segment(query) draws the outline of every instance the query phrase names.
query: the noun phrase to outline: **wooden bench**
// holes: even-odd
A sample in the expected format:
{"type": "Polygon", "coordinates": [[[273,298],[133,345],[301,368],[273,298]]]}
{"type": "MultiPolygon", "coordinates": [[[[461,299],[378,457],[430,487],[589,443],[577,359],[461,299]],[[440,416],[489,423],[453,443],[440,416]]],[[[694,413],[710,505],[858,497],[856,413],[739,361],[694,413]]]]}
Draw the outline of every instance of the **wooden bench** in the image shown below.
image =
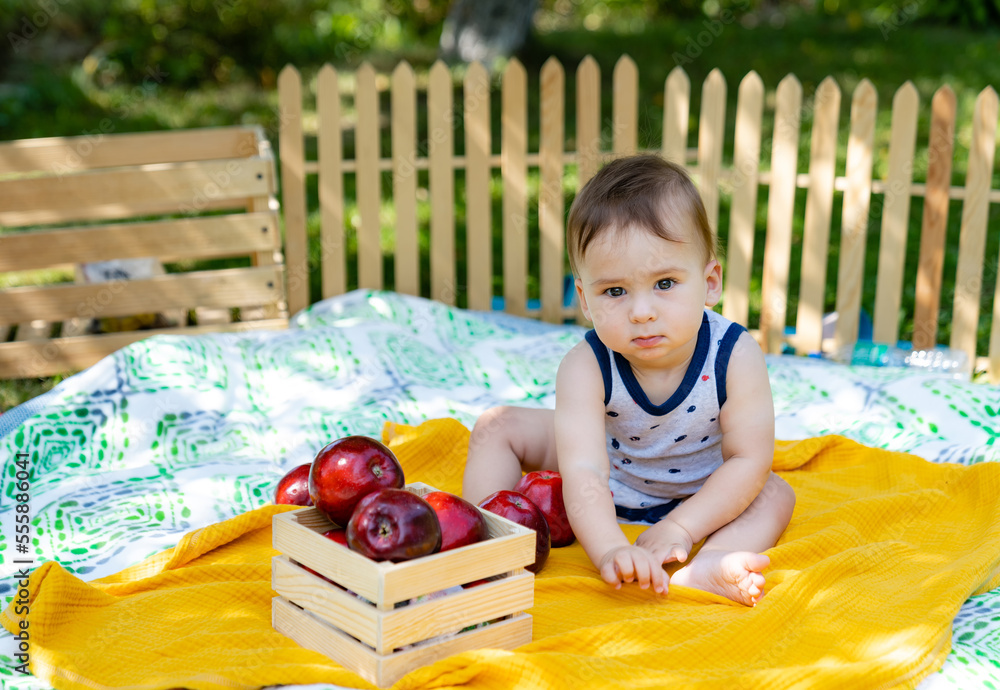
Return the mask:
{"type": "Polygon", "coordinates": [[[15,141],[0,144],[0,274],[56,269],[77,282],[9,287],[0,291],[0,378],[28,378],[80,370],[133,341],[159,334],[184,334],[286,327],[288,319],[280,231],[277,214],[275,164],[269,144],[260,127],[225,127],[136,134],[103,134],[15,141]],[[113,266],[104,282],[88,282],[83,266],[94,263],[143,259],[149,269],[142,278],[122,279],[129,272],[113,266]],[[207,259],[235,259],[239,268],[205,268],[207,259]],[[145,324],[144,330],[120,330],[130,322],[145,324]]]}

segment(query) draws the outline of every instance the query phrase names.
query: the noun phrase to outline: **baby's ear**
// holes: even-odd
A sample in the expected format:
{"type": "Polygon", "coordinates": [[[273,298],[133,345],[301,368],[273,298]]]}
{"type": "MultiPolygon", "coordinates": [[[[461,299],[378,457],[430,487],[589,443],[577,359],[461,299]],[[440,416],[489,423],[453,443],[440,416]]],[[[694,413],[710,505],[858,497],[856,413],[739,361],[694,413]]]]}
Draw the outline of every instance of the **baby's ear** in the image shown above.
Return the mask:
{"type": "Polygon", "coordinates": [[[587,303],[586,296],[583,290],[581,278],[577,277],[574,282],[575,287],[578,300],[580,304],[583,315],[589,322],[593,320],[587,303]]]}
{"type": "Polygon", "coordinates": [[[713,259],[707,263],[705,270],[706,292],[705,307],[713,307],[721,300],[722,294],[722,269],[721,265],[718,261],[713,259]]]}

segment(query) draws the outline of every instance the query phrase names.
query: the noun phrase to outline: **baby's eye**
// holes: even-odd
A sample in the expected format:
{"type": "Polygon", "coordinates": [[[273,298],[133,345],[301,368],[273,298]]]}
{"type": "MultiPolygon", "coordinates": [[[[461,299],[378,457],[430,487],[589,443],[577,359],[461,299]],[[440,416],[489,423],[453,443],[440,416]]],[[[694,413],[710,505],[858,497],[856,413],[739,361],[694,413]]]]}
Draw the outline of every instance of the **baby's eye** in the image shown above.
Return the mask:
{"type": "Polygon", "coordinates": [[[611,287],[604,291],[608,296],[615,297],[619,297],[624,295],[624,289],[619,287],[611,287]]]}
{"type": "Polygon", "coordinates": [[[657,288],[663,290],[668,290],[674,285],[674,281],[671,279],[662,279],[657,282],[657,288]]]}

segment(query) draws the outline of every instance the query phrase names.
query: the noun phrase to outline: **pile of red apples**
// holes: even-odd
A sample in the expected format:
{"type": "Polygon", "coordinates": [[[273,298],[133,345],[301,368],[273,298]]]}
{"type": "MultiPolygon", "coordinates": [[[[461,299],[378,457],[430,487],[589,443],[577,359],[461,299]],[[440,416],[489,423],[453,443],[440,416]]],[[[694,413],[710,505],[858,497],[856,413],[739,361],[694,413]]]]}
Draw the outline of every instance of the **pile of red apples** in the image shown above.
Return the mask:
{"type": "MultiPolygon", "coordinates": [[[[312,463],[300,465],[285,474],[276,487],[274,503],[313,506],[338,526],[324,535],[373,560],[399,562],[479,542],[489,537],[488,524],[477,506],[452,493],[437,490],[421,496],[406,490],[403,469],[392,451],[380,442],[366,436],[354,435],[335,440],[321,449],[312,463]]],[[[536,561],[527,569],[537,573],[542,568],[551,548],[569,545],[574,539],[563,502],[561,477],[556,471],[536,471],[524,475],[513,490],[497,491],[482,501],[478,507],[536,531],[536,561]]]]}

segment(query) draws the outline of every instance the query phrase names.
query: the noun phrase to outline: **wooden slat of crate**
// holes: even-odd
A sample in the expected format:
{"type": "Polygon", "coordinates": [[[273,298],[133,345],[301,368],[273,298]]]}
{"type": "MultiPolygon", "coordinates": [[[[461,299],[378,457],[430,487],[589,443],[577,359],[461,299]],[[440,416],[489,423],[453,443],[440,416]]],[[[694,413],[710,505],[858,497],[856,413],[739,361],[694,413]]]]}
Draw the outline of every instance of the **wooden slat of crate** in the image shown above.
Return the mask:
{"type": "Polygon", "coordinates": [[[93,171],[58,177],[42,177],[22,178],[0,181],[0,224],[14,227],[35,224],[71,222],[82,219],[90,220],[132,217],[146,214],[152,207],[179,213],[202,209],[207,202],[232,199],[244,202],[249,197],[268,194],[273,187],[269,162],[261,159],[233,159],[213,161],[161,164],[93,171]]]}
{"type": "MultiPolygon", "coordinates": [[[[401,563],[375,562],[351,550],[338,548],[321,534],[335,526],[313,507],[274,516],[273,525],[274,548],[371,601],[384,610],[391,609],[395,603],[438,590],[525,567],[534,562],[536,537],[534,531],[483,510],[492,537],[479,543],[401,563]]],[[[420,493],[413,484],[410,489],[420,493]]]]}
{"type": "Polygon", "coordinates": [[[125,316],[160,311],[180,307],[239,307],[273,303],[281,298],[282,267],[278,266],[255,268],[228,269],[156,276],[150,279],[100,284],[60,284],[49,286],[11,288],[0,293],[0,322],[11,323],[34,320],[57,321],[80,316],[91,317],[125,316]]]}
{"type": "Polygon", "coordinates": [[[456,304],[454,185],[453,153],[452,92],[451,76],[448,68],[440,59],[431,67],[428,91],[428,128],[429,188],[431,208],[430,231],[430,297],[435,300],[450,305],[456,304]]]}
{"type": "Polygon", "coordinates": [[[492,279],[492,200],[490,192],[491,165],[490,160],[492,151],[491,134],[490,84],[488,72],[480,62],[473,62],[467,71],[464,86],[464,109],[466,164],[465,178],[466,182],[467,271],[466,282],[468,286],[468,307],[475,310],[490,310],[493,294],[492,279]]]}
{"type": "Polygon", "coordinates": [[[80,264],[118,259],[156,257],[169,261],[180,259],[222,257],[274,249],[278,233],[276,218],[272,212],[176,219],[138,223],[125,223],[65,228],[41,231],[13,233],[0,236],[0,271],[16,271],[46,268],[64,263],[68,256],[80,264]]]}
{"type": "Polygon", "coordinates": [[[254,128],[220,127],[165,132],[97,134],[73,137],[52,137],[0,143],[0,174],[37,171],[50,171],[56,174],[101,168],[256,156],[258,135],[254,128]]]}
{"type": "Polygon", "coordinates": [[[395,276],[394,290],[399,293],[420,296],[420,271],[416,192],[418,175],[415,163],[417,155],[417,100],[416,79],[413,69],[405,60],[393,70],[391,93],[391,127],[393,182],[392,194],[396,212],[395,231],[396,239],[394,257],[395,276]]]}
{"type": "Polygon", "coordinates": [[[85,369],[111,353],[131,343],[157,335],[193,335],[218,332],[239,332],[264,329],[279,329],[287,326],[287,320],[283,319],[235,323],[218,326],[191,326],[179,328],[159,329],[30,341],[0,343],[0,379],[39,377],[85,369]]]}
{"type": "Polygon", "coordinates": [[[511,650],[531,642],[531,615],[521,614],[438,642],[421,645],[389,655],[381,655],[328,624],[314,614],[300,608],[280,596],[272,600],[272,626],[279,632],[291,638],[304,647],[325,655],[380,687],[388,687],[411,671],[452,655],[475,649],[487,648],[511,650]]]}
{"type": "Polygon", "coordinates": [[[319,616],[331,624],[372,647],[380,654],[386,654],[399,647],[504,616],[524,611],[533,605],[534,577],[525,570],[455,593],[387,611],[380,610],[282,556],[276,556],[272,562],[272,588],[287,599],[319,616]]]}

